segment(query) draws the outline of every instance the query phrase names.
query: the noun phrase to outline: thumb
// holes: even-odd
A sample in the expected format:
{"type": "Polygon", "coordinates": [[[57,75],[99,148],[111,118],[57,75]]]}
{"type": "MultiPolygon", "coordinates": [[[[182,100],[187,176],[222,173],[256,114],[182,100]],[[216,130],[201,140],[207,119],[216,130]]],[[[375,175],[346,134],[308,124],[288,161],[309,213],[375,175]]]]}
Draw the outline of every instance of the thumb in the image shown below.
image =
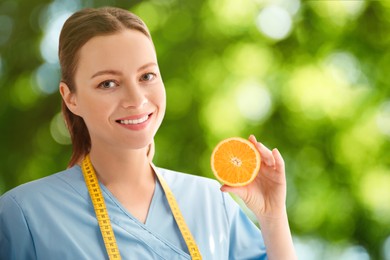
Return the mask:
{"type": "Polygon", "coordinates": [[[234,194],[241,198],[241,199],[245,201],[246,195],[246,189],[242,187],[234,187],[226,185],[222,185],[220,189],[223,192],[229,192],[234,194]]]}

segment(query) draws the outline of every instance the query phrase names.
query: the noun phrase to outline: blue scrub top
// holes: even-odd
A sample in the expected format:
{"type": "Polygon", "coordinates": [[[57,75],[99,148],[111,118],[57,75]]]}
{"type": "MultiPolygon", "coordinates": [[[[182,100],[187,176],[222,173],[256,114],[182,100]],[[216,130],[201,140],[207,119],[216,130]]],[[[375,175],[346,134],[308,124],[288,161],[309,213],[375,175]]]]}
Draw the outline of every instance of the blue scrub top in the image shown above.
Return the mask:
{"type": "MultiPolygon", "coordinates": [[[[66,170],[20,186],[0,196],[0,259],[108,259],[106,251],[92,204],[79,165],[66,170]]],[[[220,191],[220,184],[214,180],[154,167],[156,171],[163,177],[172,191],[178,203],[179,207],[204,259],[235,259],[266,259],[265,248],[261,233],[230,196],[220,191]]],[[[162,188],[157,180],[156,186],[146,221],[142,223],[132,216],[111,193],[104,185],[100,184],[122,259],[190,259],[188,250],[174,219],[162,188]]]]}

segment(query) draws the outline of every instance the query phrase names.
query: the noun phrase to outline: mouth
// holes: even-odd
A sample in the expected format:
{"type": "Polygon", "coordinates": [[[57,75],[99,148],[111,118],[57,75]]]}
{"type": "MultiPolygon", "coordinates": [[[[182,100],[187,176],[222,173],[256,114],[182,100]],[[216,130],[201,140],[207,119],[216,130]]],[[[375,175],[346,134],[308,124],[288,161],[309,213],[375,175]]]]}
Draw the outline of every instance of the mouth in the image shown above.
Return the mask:
{"type": "Polygon", "coordinates": [[[119,123],[123,125],[136,125],[141,124],[145,122],[151,117],[152,113],[150,114],[148,114],[139,118],[131,119],[124,119],[116,120],[117,123],[119,123]]]}

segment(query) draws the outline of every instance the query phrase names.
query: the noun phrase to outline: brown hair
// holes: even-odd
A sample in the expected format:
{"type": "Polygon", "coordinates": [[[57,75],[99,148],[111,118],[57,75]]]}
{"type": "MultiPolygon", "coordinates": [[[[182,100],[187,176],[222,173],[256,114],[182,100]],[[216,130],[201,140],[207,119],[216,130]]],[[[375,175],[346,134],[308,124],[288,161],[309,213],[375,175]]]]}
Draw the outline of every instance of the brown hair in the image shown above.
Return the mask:
{"type": "MultiPolygon", "coordinates": [[[[65,23],[60,34],[59,43],[59,58],[61,69],[62,77],[61,81],[65,83],[71,92],[76,92],[76,88],[74,78],[78,63],[79,51],[84,44],[92,38],[96,36],[107,35],[119,32],[126,29],[130,29],[137,30],[141,32],[151,39],[151,37],[147,27],[139,17],[129,11],[112,7],[104,7],[95,9],[91,8],[83,9],[70,16],[65,23]]],[[[73,148],[72,155],[68,166],[70,167],[74,165],[90,151],[91,143],[89,132],[82,118],[72,113],[67,107],[63,99],[62,102],[62,112],[71,137],[73,148]]]]}

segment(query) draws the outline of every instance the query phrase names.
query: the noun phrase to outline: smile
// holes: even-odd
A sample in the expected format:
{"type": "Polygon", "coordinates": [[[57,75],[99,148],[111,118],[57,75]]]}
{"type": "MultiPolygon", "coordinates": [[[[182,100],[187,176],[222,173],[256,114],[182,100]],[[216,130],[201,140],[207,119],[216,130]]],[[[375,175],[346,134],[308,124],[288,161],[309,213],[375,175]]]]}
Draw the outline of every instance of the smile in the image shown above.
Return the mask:
{"type": "Polygon", "coordinates": [[[117,121],[121,124],[128,125],[135,125],[140,124],[148,120],[149,116],[150,115],[147,115],[143,117],[138,119],[130,120],[119,120],[117,121]]]}

